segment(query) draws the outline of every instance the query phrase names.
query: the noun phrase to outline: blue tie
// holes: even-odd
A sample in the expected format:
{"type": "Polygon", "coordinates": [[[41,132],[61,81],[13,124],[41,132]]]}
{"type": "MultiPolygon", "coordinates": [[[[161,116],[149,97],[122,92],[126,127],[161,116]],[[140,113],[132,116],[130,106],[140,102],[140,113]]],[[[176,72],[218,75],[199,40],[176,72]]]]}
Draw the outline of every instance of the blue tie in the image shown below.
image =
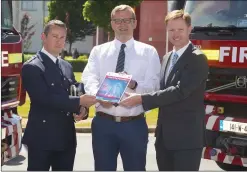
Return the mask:
{"type": "Polygon", "coordinates": [[[178,58],[178,54],[176,53],[175,52],[171,60],[171,66],[169,72],[170,73],[176,62],[178,58]]]}
{"type": "Polygon", "coordinates": [[[121,72],[125,71],[124,70],[125,56],[124,48],[127,46],[124,44],[122,44],[121,47],[118,58],[116,69],[116,73],[121,72]]]}

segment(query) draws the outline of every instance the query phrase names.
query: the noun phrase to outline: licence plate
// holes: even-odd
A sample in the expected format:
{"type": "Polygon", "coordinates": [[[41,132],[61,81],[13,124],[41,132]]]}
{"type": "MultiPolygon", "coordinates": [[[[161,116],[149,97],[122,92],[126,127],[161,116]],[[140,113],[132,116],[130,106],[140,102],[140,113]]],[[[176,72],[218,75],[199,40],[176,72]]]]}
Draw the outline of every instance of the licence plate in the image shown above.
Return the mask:
{"type": "Polygon", "coordinates": [[[220,120],[220,131],[225,131],[239,133],[247,134],[247,123],[245,123],[230,121],[220,120]]]}

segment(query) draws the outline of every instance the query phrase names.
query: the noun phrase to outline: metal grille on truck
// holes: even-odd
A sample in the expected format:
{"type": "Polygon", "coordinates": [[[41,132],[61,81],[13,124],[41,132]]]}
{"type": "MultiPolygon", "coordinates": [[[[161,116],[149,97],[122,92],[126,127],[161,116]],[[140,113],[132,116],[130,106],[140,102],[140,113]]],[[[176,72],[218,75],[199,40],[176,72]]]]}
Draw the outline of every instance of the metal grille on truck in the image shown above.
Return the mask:
{"type": "Polygon", "coordinates": [[[1,99],[2,103],[9,102],[17,99],[18,93],[18,86],[19,82],[18,77],[14,76],[10,76],[6,77],[2,77],[1,84],[1,97],[2,95],[1,99]]]}

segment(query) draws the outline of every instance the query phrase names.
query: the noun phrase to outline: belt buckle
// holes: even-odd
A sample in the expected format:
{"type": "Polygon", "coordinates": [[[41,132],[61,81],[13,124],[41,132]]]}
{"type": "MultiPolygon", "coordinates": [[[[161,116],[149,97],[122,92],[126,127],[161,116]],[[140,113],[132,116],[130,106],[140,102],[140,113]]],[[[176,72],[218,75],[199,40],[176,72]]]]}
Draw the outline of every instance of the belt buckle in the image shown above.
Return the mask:
{"type": "Polygon", "coordinates": [[[121,117],[120,116],[116,116],[115,118],[115,122],[121,122],[121,117]]]}

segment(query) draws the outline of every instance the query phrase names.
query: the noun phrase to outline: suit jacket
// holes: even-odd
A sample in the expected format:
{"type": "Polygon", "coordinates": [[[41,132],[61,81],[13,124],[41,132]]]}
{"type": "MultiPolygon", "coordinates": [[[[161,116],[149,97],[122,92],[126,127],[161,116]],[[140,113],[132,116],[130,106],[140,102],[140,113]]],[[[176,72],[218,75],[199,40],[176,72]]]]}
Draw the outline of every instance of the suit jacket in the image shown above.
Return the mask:
{"type": "Polygon", "coordinates": [[[73,84],[78,85],[75,80],[71,65],[67,62],[59,58],[59,68],[46,54],[39,52],[23,65],[22,72],[22,78],[23,84],[29,95],[31,103],[27,125],[24,134],[22,143],[30,147],[38,147],[45,150],[64,150],[64,149],[76,147],[76,135],[74,123],[74,119],[71,113],[78,113],[79,109],[80,99],[78,96],[70,96],[69,94],[71,85],[73,84]]]}
{"type": "Polygon", "coordinates": [[[203,147],[205,123],[204,122],[205,111],[204,106],[204,94],[208,72],[207,58],[202,52],[191,44],[188,47],[178,60],[172,69],[166,81],[164,80],[165,75],[164,73],[167,69],[172,52],[170,52],[164,56],[162,68],[162,77],[160,85],[161,90],[153,93],[143,95],[142,97],[144,110],[148,110],[159,107],[159,111],[157,125],[155,133],[156,136],[161,135],[164,141],[165,147],[172,150],[183,149],[190,149],[203,147]]]}

